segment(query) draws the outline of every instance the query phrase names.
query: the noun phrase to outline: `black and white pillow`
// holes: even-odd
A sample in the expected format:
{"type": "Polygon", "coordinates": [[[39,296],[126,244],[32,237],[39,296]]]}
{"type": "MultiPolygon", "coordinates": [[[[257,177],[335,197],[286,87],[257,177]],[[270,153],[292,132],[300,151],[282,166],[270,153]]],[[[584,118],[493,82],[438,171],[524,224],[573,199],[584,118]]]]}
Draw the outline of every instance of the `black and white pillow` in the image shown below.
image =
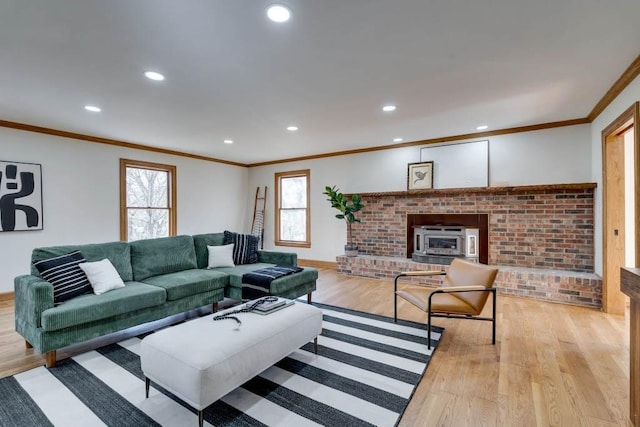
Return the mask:
{"type": "Polygon", "coordinates": [[[94,292],[85,273],[79,266],[80,263],[86,262],[86,260],[79,250],[67,254],[33,263],[42,278],[53,285],[54,303],[56,305],[82,294],[90,293],[94,292]]]}
{"type": "Polygon", "coordinates": [[[240,234],[228,231],[224,231],[224,238],[223,245],[234,243],[233,254],[234,265],[258,263],[258,247],[259,237],[248,234],[240,234]]]}

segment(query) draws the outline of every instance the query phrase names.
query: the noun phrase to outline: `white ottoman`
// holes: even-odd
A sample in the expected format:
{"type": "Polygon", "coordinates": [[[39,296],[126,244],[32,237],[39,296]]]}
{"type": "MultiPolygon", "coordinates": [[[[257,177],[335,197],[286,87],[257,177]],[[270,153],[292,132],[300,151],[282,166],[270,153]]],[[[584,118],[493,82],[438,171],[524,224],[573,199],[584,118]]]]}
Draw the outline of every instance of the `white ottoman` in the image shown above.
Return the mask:
{"type": "Polygon", "coordinates": [[[199,411],[199,425],[203,426],[203,410],[222,397],[319,335],[322,329],[322,311],[308,304],[296,302],[290,306],[269,314],[243,313],[235,315],[242,321],[241,327],[232,319],[213,321],[213,316],[238,309],[233,308],[167,328],[142,339],[140,353],[142,370],[146,378],[147,398],[150,380],[156,382],[199,411]]]}

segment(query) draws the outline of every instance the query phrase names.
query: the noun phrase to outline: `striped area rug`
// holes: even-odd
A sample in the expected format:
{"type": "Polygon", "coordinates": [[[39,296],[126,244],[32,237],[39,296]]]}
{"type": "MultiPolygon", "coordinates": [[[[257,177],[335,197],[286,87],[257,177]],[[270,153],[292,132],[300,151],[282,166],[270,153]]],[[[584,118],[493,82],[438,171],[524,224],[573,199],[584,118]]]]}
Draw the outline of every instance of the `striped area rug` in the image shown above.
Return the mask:
{"type": "MultiPolygon", "coordinates": [[[[394,324],[393,319],[320,304],[314,304],[323,310],[323,330],[319,340],[318,356],[313,351],[313,343],[309,343],[213,404],[205,410],[206,425],[225,426],[305,426],[310,425],[351,426],[393,426],[397,424],[426,368],[442,332],[438,327],[432,334],[432,350],[426,350],[426,325],[403,321],[394,324]]],[[[145,399],[144,380],[138,353],[141,338],[133,338],[61,361],[52,370],[41,367],[0,380],[0,426],[11,426],[197,426],[196,412],[165,390],[153,383],[149,398],[145,399]]]]}

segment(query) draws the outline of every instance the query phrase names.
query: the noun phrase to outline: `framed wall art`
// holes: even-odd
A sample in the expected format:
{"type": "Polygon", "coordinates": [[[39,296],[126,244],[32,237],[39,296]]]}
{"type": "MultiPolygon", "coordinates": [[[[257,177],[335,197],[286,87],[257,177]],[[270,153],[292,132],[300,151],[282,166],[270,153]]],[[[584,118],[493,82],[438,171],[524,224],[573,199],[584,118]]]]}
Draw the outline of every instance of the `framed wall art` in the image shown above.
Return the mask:
{"type": "Polygon", "coordinates": [[[0,231],[43,230],[43,215],[41,165],[39,164],[4,161],[0,161],[0,231]]]}
{"type": "Polygon", "coordinates": [[[433,188],[433,161],[427,161],[429,162],[412,163],[408,164],[407,190],[412,190],[429,189],[433,188]]]}

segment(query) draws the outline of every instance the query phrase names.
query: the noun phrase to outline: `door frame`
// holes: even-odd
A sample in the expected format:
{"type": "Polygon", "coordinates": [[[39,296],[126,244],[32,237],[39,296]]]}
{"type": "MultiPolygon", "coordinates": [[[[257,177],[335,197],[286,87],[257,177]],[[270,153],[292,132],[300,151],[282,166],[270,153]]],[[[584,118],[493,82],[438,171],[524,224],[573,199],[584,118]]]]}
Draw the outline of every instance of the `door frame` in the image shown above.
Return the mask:
{"type": "Polygon", "coordinates": [[[612,136],[617,136],[626,131],[633,125],[634,137],[634,183],[635,187],[634,196],[634,203],[636,211],[635,220],[635,243],[636,251],[635,262],[636,266],[640,265],[640,239],[637,234],[640,230],[640,178],[640,102],[635,102],[603,130],[601,143],[602,157],[603,209],[602,230],[603,252],[603,279],[602,283],[603,289],[602,307],[604,312],[619,314],[624,314],[625,307],[611,307],[607,300],[608,290],[607,275],[609,266],[607,264],[607,245],[609,233],[607,229],[607,193],[606,146],[607,142],[612,136]]]}

